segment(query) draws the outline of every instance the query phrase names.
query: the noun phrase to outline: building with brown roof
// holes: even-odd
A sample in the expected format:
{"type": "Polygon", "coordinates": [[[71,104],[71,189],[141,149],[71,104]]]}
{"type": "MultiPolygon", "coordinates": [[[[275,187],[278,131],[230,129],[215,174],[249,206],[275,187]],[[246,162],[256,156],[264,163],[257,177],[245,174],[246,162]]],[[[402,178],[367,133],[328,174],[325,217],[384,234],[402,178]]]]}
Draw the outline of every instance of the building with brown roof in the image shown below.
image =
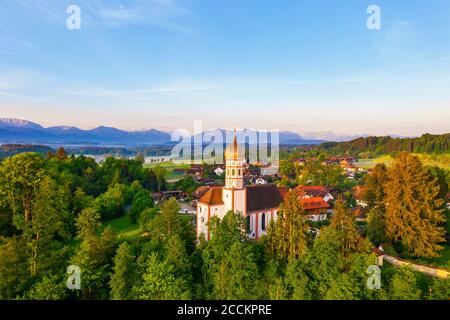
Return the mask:
{"type": "Polygon", "coordinates": [[[330,192],[325,186],[299,186],[295,188],[295,191],[297,195],[300,199],[305,198],[311,198],[320,197],[326,202],[330,202],[328,201],[334,200],[334,197],[330,192]]]}
{"type": "Polygon", "coordinates": [[[327,218],[327,210],[330,209],[330,205],[322,198],[320,197],[315,197],[311,198],[304,198],[300,199],[300,203],[306,212],[306,216],[308,220],[315,221],[319,221],[326,220],[327,218]]]}
{"type": "Polygon", "coordinates": [[[212,217],[216,216],[222,219],[228,211],[240,212],[246,219],[248,234],[249,238],[256,239],[265,234],[268,226],[271,221],[276,219],[279,207],[283,200],[282,194],[277,186],[273,184],[244,185],[244,160],[238,146],[237,139],[235,134],[233,142],[225,151],[225,187],[211,187],[200,198],[197,203],[197,238],[203,233],[208,241],[211,236],[208,224],[212,217]]]}

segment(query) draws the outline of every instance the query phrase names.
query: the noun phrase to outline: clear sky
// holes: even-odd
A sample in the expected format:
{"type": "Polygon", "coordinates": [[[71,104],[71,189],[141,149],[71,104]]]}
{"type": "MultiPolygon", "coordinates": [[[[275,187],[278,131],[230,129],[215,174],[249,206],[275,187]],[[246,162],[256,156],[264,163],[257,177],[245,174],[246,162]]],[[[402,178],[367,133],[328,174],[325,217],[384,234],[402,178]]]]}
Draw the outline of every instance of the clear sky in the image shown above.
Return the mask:
{"type": "Polygon", "coordinates": [[[0,117],[14,117],[38,122],[44,125],[73,125],[83,128],[105,125],[128,129],[158,128],[163,129],[185,128],[192,130],[193,120],[202,120],[205,127],[239,127],[289,130],[300,132],[323,131],[352,134],[387,134],[416,135],[426,132],[435,133],[450,132],[450,1],[442,0],[196,0],[1,0],[0,5],[0,117]],[[367,7],[373,3],[381,8],[381,30],[369,30],[366,25],[367,7]],[[66,29],[67,7],[73,3],[81,8],[81,30],[66,29]]]}

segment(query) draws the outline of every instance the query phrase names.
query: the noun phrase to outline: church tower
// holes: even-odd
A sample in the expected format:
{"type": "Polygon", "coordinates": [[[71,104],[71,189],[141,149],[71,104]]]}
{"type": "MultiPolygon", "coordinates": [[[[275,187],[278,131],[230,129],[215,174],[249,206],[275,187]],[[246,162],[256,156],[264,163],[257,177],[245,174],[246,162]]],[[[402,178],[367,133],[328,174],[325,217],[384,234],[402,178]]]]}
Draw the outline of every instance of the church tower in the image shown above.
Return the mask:
{"type": "Polygon", "coordinates": [[[237,141],[236,130],[234,130],[234,134],[233,143],[228,146],[225,151],[225,186],[223,189],[223,201],[227,210],[238,211],[245,214],[246,212],[246,190],[244,187],[244,156],[240,155],[237,141]]]}
{"type": "Polygon", "coordinates": [[[225,184],[225,188],[230,189],[242,189],[244,186],[243,182],[244,182],[243,178],[244,164],[244,158],[239,155],[239,151],[236,134],[236,130],[234,130],[234,134],[233,143],[228,146],[225,152],[226,170],[225,184]]]}

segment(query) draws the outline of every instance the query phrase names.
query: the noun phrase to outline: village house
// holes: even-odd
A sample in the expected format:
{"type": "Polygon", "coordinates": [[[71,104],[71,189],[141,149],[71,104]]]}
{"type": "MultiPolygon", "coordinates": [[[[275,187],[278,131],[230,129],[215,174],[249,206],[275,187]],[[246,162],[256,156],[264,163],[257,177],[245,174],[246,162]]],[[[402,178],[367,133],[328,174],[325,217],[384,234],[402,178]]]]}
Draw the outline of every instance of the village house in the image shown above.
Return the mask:
{"type": "Polygon", "coordinates": [[[330,206],[323,198],[319,197],[313,197],[311,198],[302,198],[301,197],[300,202],[303,208],[306,212],[306,219],[312,221],[323,221],[327,219],[327,212],[330,208],[330,206]]]}
{"type": "Polygon", "coordinates": [[[357,206],[363,207],[364,208],[368,206],[367,202],[363,199],[364,193],[364,187],[360,186],[356,186],[353,188],[353,192],[352,194],[354,199],[355,199],[357,206]]]}
{"type": "Polygon", "coordinates": [[[335,199],[334,197],[325,186],[299,186],[295,188],[296,195],[297,194],[300,199],[305,198],[309,198],[320,197],[327,203],[335,199]]]}

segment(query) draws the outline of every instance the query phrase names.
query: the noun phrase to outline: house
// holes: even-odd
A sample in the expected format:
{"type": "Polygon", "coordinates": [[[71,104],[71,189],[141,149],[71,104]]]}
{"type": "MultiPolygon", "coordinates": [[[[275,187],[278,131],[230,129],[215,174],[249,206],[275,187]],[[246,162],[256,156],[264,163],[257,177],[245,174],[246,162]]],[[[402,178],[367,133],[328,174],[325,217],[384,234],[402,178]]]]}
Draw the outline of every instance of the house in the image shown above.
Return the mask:
{"type": "Polygon", "coordinates": [[[358,221],[365,222],[367,219],[367,208],[361,206],[357,206],[351,210],[354,216],[356,221],[358,221]]]}
{"type": "Polygon", "coordinates": [[[244,185],[244,152],[240,152],[235,132],[233,143],[226,148],[225,155],[225,186],[217,186],[211,187],[198,201],[197,206],[196,233],[198,238],[203,234],[208,241],[212,237],[209,228],[209,222],[212,217],[216,216],[222,219],[228,211],[240,212],[245,218],[247,229],[247,236],[252,239],[258,239],[267,233],[267,228],[271,220],[276,221],[279,207],[283,200],[280,190],[275,184],[244,185]]]}
{"type": "Polygon", "coordinates": [[[353,189],[352,195],[355,200],[357,205],[362,207],[365,208],[368,206],[367,202],[363,199],[364,195],[364,187],[360,186],[355,186],[353,189]]]}
{"type": "Polygon", "coordinates": [[[301,198],[307,198],[320,197],[326,202],[328,202],[335,199],[334,197],[325,186],[299,186],[295,188],[296,195],[297,194],[301,200],[301,198]]]}
{"type": "Polygon", "coordinates": [[[173,197],[174,198],[178,200],[181,199],[185,198],[187,195],[186,193],[180,190],[176,190],[172,191],[165,191],[161,192],[161,196],[162,200],[166,200],[173,197]]]}
{"type": "Polygon", "coordinates": [[[330,207],[330,206],[323,198],[319,197],[314,197],[312,198],[304,198],[300,199],[300,203],[306,212],[306,216],[307,220],[314,221],[322,221],[327,219],[327,211],[330,207]]]}
{"type": "Polygon", "coordinates": [[[192,175],[197,178],[199,179],[203,176],[204,172],[203,166],[201,165],[194,164],[189,168],[187,170],[187,174],[192,175]]]}

